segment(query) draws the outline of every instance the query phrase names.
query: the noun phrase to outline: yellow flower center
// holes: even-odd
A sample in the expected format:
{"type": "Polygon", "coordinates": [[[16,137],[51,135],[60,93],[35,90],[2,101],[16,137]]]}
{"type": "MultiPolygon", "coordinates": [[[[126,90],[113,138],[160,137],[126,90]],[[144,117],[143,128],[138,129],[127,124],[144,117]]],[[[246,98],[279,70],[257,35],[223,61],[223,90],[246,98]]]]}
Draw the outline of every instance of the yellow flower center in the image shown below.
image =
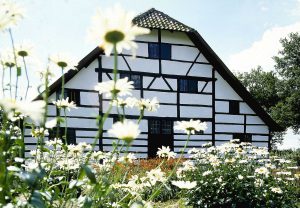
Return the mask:
{"type": "Polygon", "coordinates": [[[67,63],[63,61],[59,61],[58,63],[57,61],[57,65],[63,68],[67,67],[67,63]]]}
{"type": "Polygon", "coordinates": [[[105,38],[106,41],[114,44],[119,42],[123,40],[125,36],[122,32],[115,30],[113,31],[109,31],[111,32],[106,33],[105,38]]]}
{"type": "Polygon", "coordinates": [[[23,50],[22,50],[18,52],[18,55],[22,57],[28,56],[28,52],[23,50]]]}

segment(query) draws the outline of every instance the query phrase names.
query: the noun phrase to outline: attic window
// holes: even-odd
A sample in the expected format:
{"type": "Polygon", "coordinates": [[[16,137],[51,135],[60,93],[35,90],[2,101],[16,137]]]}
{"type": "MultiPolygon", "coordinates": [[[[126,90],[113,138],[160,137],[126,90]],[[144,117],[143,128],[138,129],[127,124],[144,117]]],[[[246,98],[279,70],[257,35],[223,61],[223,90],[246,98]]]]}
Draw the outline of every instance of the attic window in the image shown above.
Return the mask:
{"type": "Polygon", "coordinates": [[[229,113],[231,114],[235,114],[235,115],[240,113],[239,101],[236,101],[232,100],[230,101],[229,102],[229,113]]]}
{"type": "Polygon", "coordinates": [[[179,91],[182,92],[198,92],[198,81],[196,80],[190,80],[184,79],[180,79],[179,82],[179,91]]]}
{"type": "MultiPolygon", "coordinates": [[[[63,98],[66,99],[67,97],[69,98],[69,102],[73,101],[76,105],[80,105],[80,91],[76,89],[64,89],[64,94],[63,98]]],[[[57,95],[56,99],[61,99],[61,91],[60,89],[57,93],[57,95]]]]}
{"type": "Polygon", "coordinates": [[[160,56],[159,43],[149,43],[148,48],[148,50],[149,58],[153,58],[156,59],[160,58],[164,60],[170,60],[171,58],[171,45],[166,43],[162,43],[160,44],[161,48],[161,54],[160,56]]]}

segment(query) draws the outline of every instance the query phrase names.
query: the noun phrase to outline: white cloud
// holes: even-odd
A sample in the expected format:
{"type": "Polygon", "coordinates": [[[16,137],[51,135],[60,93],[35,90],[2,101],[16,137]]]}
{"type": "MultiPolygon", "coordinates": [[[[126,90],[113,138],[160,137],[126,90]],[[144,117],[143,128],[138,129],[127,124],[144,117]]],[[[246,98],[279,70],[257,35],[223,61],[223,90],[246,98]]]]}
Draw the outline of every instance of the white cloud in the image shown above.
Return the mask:
{"type": "Polygon", "coordinates": [[[259,65],[263,67],[265,70],[269,70],[273,69],[274,65],[273,56],[277,55],[279,50],[281,49],[281,45],[279,41],[282,38],[287,36],[291,32],[300,32],[300,22],[296,22],[296,23],[289,25],[281,27],[273,27],[265,31],[262,36],[260,40],[254,42],[250,47],[230,56],[228,61],[228,65],[232,71],[240,71],[242,72],[249,71],[259,65]]]}

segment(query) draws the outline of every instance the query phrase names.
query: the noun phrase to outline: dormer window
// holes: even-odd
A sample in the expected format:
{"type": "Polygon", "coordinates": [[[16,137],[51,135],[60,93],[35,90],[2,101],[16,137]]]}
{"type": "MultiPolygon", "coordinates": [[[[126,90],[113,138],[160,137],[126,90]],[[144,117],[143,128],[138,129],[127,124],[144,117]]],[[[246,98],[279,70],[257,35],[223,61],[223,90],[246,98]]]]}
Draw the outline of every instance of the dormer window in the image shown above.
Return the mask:
{"type": "Polygon", "coordinates": [[[170,60],[171,58],[171,45],[166,43],[162,43],[159,45],[159,43],[149,43],[148,48],[149,59],[150,58],[156,59],[160,58],[164,60],[170,60]],[[161,56],[160,53],[159,47],[160,45],[161,47],[161,56]]]}

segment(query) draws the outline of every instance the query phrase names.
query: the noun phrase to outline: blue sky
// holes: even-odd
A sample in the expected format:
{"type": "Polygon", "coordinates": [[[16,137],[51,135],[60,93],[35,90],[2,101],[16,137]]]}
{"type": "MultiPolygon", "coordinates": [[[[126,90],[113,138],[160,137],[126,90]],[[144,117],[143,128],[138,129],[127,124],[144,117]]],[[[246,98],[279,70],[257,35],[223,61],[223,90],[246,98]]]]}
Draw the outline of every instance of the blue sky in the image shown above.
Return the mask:
{"type": "MultiPolygon", "coordinates": [[[[24,6],[26,10],[26,16],[13,31],[16,43],[26,39],[35,45],[35,51],[41,59],[46,61],[48,55],[58,52],[66,52],[74,56],[79,60],[83,57],[95,47],[86,41],[86,33],[89,26],[91,18],[95,13],[96,9],[102,7],[109,7],[118,2],[128,10],[135,11],[137,14],[145,11],[153,7],[166,13],[172,17],[196,29],[227,65],[234,71],[247,71],[256,66],[261,65],[267,70],[272,69],[273,65],[272,56],[276,55],[280,47],[278,40],[292,31],[300,31],[300,0],[184,0],[121,0],[117,1],[111,0],[19,0],[18,2],[24,6]]],[[[5,48],[8,41],[8,35],[3,33],[0,36],[0,47],[5,48]]]]}

